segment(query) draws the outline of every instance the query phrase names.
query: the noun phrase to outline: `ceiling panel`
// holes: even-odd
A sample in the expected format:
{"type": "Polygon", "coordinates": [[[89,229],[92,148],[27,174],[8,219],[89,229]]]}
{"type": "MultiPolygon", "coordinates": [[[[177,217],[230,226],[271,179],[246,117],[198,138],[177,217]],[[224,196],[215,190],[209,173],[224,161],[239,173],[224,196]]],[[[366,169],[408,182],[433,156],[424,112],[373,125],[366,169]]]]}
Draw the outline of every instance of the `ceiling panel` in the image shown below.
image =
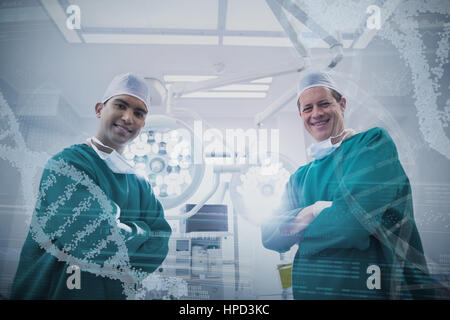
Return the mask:
{"type": "Polygon", "coordinates": [[[218,24],[218,0],[151,0],[134,0],[130,1],[110,0],[69,0],[69,4],[76,4],[81,8],[82,26],[89,28],[139,28],[184,29],[216,29],[218,24]]]}
{"type": "Polygon", "coordinates": [[[86,43],[102,43],[125,44],[166,44],[201,45],[218,45],[218,36],[201,36],[179,35],[174,35],[130,34],[113,34],[105,33],[103,34],[83,34],[83,38],[86,43]]]}
{"type": "Polygon", "coordinates": [[[22,7],[4,8],[0,9],[0,23],[18,22],[31,21],[44,21],[49,19],[48,16],[42,8],[37,6],[31,6],[27,7],[20,8],[22,7]]]}
{"type": "Polygon", "coordinates": [[[261,0],[228,0],[226,29],[229,30],[263,31],[284,31],[265,1],[261,0]]]}

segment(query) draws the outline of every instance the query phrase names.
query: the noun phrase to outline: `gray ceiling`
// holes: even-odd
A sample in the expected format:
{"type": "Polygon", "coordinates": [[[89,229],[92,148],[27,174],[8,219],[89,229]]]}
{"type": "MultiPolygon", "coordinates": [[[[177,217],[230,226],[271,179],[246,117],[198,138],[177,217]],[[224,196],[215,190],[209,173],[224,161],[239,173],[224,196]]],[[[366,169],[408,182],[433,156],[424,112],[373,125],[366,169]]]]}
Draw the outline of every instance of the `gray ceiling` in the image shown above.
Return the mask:
{"type": "MultiPolygon", "coordinates": [[[[2,79],[18,90],[29,92],[58,91],[81,117],[93,117],[93,105],[98,101],[110,79],[116,74],[130,71],[163,80],[165,75],[216,75],[220,78],[232,78],[243,74],[260,73],[265,70],[281,70],[304,63],[304,61],[265,0],[136,0],[130,1],[94,0],[66,0],[18,1],[1,1],[0,10],[0,70],[2,79]],[[63,12],[72,4],[78,5],[81,13],[81,30],[69,30],[65,24],[68,15],[63,12]],[[255,38],[259,45],[251,44],[255,38]]],[[[329,46],[312,26],[317,25],[327,34],[332,35],[337,31],[341,32],[344,48],[344,58],[335,69],[339,72],[348,72],[354,81],[367,84],[370,90],[372,76],[366,78],[367,74],[381,72],[377,77],[390,70],[380,70],[380,65],[400,62],[398,49],[378,37],[376,31],[365,28],[368,5],[375,3],[380,6],[385,19],[389,19],[392,11],[401,9],[412,1],[353,1],[334,3],[327,1],[299,1],[295,3],[306,15],[307,19],[301,22],[283,8],[282,10],[301,40],[309,48],[310,60],[316,66],[325,66],[331,61],[332,55],[329,46]],[[358,49],[352,48],[356,40],[366,37],[358,49]]],[[[298,74],[292,73],[274,77],[265,98],[232,98],[210,99],[183,98],[173,101],[175,105],[193,110],[203,117],[216,118],[225,117],[252,117],[295,85],[298,74]]],[[[430,18],[424,12],[420,31],[435,33],[441,29],[446,17],[435,13],[430,18]]],[[[295,112],[295,108],[285,108],[283,112],[295,112]]],[[[444,7],[449,1],[435,1],[444,7]]],[[[395,26],[395,21],[386,20],[391,24],[395,26]]]]}

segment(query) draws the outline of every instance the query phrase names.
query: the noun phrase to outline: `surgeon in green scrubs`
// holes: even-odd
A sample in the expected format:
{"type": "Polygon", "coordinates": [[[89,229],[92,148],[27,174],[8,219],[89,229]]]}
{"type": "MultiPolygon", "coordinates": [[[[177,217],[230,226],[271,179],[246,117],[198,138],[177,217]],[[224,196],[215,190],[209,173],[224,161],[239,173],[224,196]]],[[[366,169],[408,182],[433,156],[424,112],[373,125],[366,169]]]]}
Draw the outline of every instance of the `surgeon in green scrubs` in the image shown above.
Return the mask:
{"type": "Polygon", "coordinates": [[[150,105],[149,89],[141,77],[128,73],[114,77],[100,102],[95,105],[95,112],[99,120],[98,133],[83,144],[72,145],[51,158],[43,172],[31,228],[21,252],[19,264],[12,289],[11,299],[133,299],[139,283],[134,283],[157,269],[166,257],[171,229],[164,217],[163,207],[156,198],[147,180],[135,174],[133,169],[121,155],[126,145],[136,137],[144,126],[150,105]],[[108,209],[113,218],[105,216],[108,209]],[[75,278],[77,268],[80,276],[75,278]]]}
{"type": "Polygon", "coordinates": [[[345,127],[344,120],[346,100],[328,72],[314,71],[303,76],[299,82],[298,101],[299,114],[307,131],[317,142],[306,150],[313,161],[298,168],[287,183],[282,205],[262,227],[262,240],[265,247],[282,253],[290,250],[292,246],[299,245],[293,263],[292,278],[294,299],[432,299],[434,293],[424,257],[422,244],[414,219],[410,182],[399,160],[396,147],[387,130],[377,127],[358,133],[345,127]]]}

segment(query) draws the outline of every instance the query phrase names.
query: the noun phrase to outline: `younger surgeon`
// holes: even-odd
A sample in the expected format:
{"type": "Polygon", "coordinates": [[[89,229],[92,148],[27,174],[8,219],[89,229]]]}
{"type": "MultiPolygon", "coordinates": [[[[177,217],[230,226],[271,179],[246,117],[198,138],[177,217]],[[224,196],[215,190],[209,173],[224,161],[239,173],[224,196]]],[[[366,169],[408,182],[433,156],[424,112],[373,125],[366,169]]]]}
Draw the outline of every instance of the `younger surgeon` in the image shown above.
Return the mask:
{"type": "MultiPolygon", "coordinates": [[[[69,147],[52,157],[53,163],[66,164],[91,180],[106,196],[105,201],[113,208],[117,225],[112,227],[108,221],[99,219],[104,212],[90,189],[80,183],[75,183],[74,179],[55,171],[48,165],[43,172],[39,192],[43,196],[33,215],[33,223],[44,225],[43,232],[49,237],[59,253],[96,265],[104,267],[113,265],[114,258],[122,256],[134,269],[148,273],[153,272],[164,260],[168,251],[168,240],[172,230],[164,218],[163,208],[154,195],[148,182],[144,179],[134,174],[133,169],[121,155],[126,145],[136,137],[144,126],[150,103],[149,90],[142,78],[129,73],[115,77],[109,85],[101,102],[94,105],[99,124],[96,136],[88,140],[86,144],[79,144],[69,147]],[[119,246],[111,236],[112,228],[120,228],[127,249],[121,251],[119,246]],[[81,239],[76,238],[83,233],[81,239]]],[[[127,295],[122,282],[114,272],[101,274],[90,272],[86,266],[81,266],[81,272],[79,288],[70,288],[67,284],[69,264],[55,256],[54,251],[50,252],[43,244],[36,241],[36,235],[30,231],[23,247],[11,294],[11,299],[117,299],[134,298],[127,295]]]]}

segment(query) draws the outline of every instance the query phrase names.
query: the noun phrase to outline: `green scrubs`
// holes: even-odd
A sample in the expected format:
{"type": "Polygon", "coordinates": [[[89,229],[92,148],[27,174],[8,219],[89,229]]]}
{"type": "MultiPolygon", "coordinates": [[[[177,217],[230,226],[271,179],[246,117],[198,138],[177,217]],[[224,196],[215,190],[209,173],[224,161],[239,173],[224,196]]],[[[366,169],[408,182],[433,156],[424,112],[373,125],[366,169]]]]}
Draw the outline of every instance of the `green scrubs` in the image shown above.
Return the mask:
{"type": "Polygon", "coordinates": [[[283,200],[283,205],[262,228],[262,236],[263,244],[266,248],[280,252],[287,252],[293,245],[299,244],[294,260],[292,275],[293,294],[295,299],[406,299],[417,298],[426,299],[433,298],[433,290],[417,290],[418,286],[431,284],[427,270],[420,237],[414,221],[410,183],[399,161],[396,147],[388,133],[382,128],[376,127],[348,138],[332,154],[301,167],[292,175],[287,185],[283,200]],[[285,234],[280,231],[302,208],[312,205],[318,201],[332,201],[332,206],[323,210],[309,225],[306,229],[296,234],[285,234]],[[380,272],[373,271],[373,265],[379,267],[380,272]]]}
{"type": "MultiPolygon", "coordinates": [[[[62,165],[66,162],[77,174],[70,176],[70,168],[64,173],[47,166],[43,173],[40,185],[38,201],[33,216],[33,223],[42,226],[43,231],[60,251],[72,257],[95,265],[95,272],[90,272],[81,266],[80,290],[67,285],[68,278],[76,274],[67,271],[69,264],[57,258],[38,244],[31,228],[23,247],[11,294],[11,299],[123,299],[127,298],[121,281],[112,273],[106,274],[106,266],[119,265],[120,255],[128,261],[128,265],[142,274],[151,273],[159,267],[168,253],[168,241],[172,230],[164,218],[163,208],[155,197],[148,182],[144,179],[133,174],[119,174],[112,172],[106,164],[89,145],[72,145],[56,155],[51,159],[62,165]],[[112,221],[104,218],[104,208],[105,203],[115,210],[120,207],[120,222],[131,228],[124,230],[113,233],[112,221]],[[95,195],[95,190],[92,186],[98,186],[101,191],[99,195],[95,195]],[[90,180],[90,186],[80,182],[90,180]],[[104,268],[105,273],[98,272],[99,268],[104,268]]],[[[76,283],[73,279],[68,282],[76,283]]]]}

